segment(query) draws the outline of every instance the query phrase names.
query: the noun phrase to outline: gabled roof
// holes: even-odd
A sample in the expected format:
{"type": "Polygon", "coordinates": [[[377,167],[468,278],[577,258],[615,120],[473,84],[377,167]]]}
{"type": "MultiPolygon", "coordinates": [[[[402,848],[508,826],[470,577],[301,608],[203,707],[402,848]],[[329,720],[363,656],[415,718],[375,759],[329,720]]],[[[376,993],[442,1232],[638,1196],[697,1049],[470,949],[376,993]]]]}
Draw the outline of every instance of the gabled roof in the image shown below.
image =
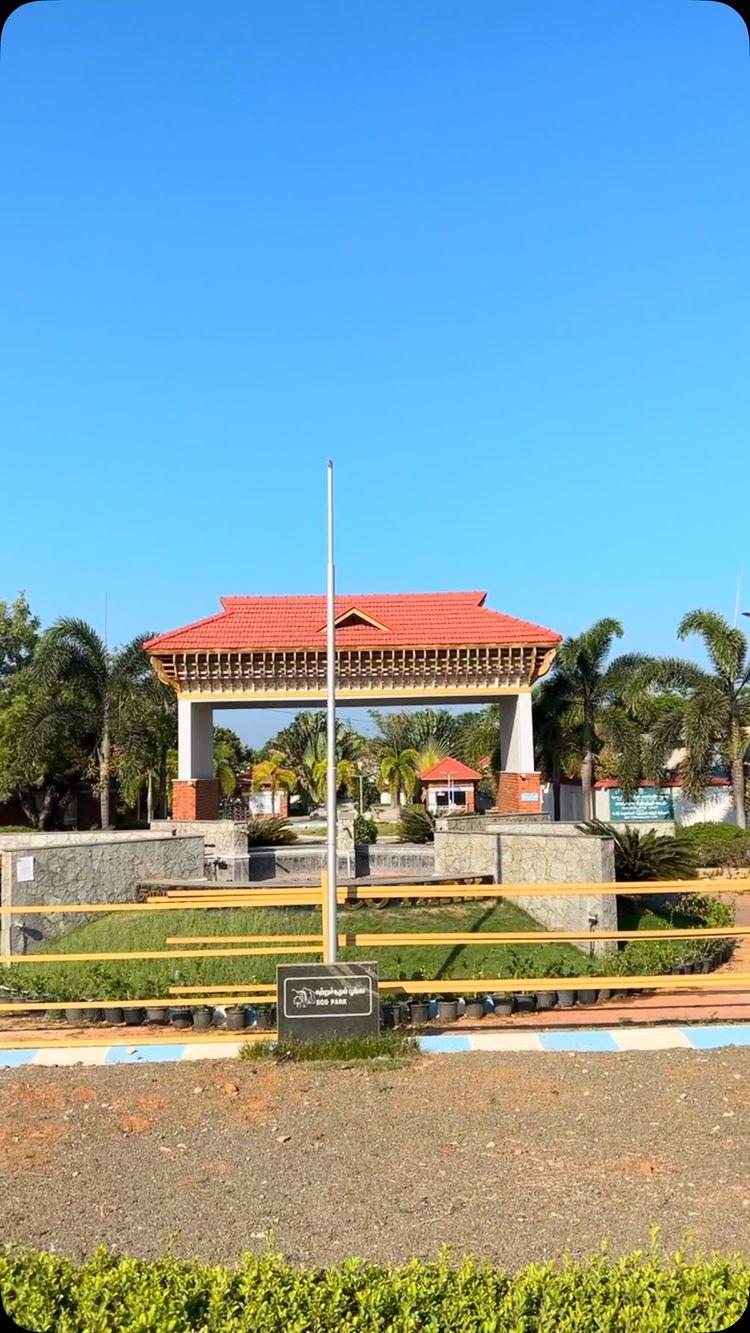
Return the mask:
{"type": "Polygon", "coordinates": [[[431,768],[419,774],[420,779],[424,782],[432,782],[453,780],[468,781],[479,781],[482,775],[478,772],[452,757],[446,757],[431,768]]]}
{"type": "MultiPolygon", "coordinates": [[[[550,629],[485,608],[486,593],[477,591],[417,594],[374,594],[336,597],[336,615],[345,622],[336,630],[336,645],[343,648],[382,647],[515,645],[556,646],[562,637],[550,629]]],[[[191,651],[325,648],[326,599],[322,596],[234,596],[221,598],[222,612],[157,636],[144,645],[153,654],[191,651]]]]}

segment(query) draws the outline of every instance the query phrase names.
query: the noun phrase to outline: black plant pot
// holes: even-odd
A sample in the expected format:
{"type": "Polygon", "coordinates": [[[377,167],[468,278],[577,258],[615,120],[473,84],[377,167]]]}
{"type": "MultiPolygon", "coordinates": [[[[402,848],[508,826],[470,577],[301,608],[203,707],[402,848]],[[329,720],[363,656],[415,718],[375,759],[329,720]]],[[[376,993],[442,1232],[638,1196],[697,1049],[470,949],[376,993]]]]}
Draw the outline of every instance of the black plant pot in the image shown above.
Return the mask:
{"type": "Polygon", "coordinates": [[[598,996],[598,991],[591,989],[582,989],[578,991],[578,1003],[581,1005],[590,1005],[596,1003],[598,996]]]}
{"type": "Polygon", "coordinates": [[[440,1000],[438,1003],[438,1011],[437,1016],[440,1021],[447,1022],[453,1022],[457,1020],[458,1014],[458,1002],[455,1000],[440,1000]]]}
{"type": "Polygon", "coordinates": [[[514,1001],[512,996],[496,996],[493,1000],[493,1012],[496,1017],[507,1017],[512,1015],[514,1007],[514,1001]]]}
{"type": "Polygon", "coordinates": [[[152,1006],[146,1008],[146,1022],[156,1024],[166,1024],[169,1020],[169,1015],[167,1006],[152,1006]]]}
{"type": "Polygon", "coordinates": [[[526,1013],[533,1013],[536,1008],[536,996],[533,994],[518,994],[515,998],[515,1008],[516,1012],[521,1014],[526,1013]]]}
{"type": "Polygon", "coordinates": [[[104,1015],[104,1021],[111,1025],[121,1025],[124,1021],[124,1015],[122,1007],[116,1006],[106,1006],[103,1011],[104,1015]]]}
{"type": "Polygon", "coordinates": [[[392,1003],[388,1003],[381,1006],[381,1022],[383,1027],[387,1029],[394,1029],[399,1025],[401,1016],[400,1011],[400,1005],[392,1003]]]}
{"type": "Polygon", "coordinates": [[[607,1001],[611,999],[613,995],[613,991],[610,989],[601,989],[598,994],[598,1002],[607,1001]]]}
{"type": "Polygon", "coordinates": [[[137,1026],[143,1023],[145,1011],[142,1007],[129,1007],[124,1009],[124,1017],[126,1025],[137,1026]]]}
{"type": "Polygon", "coordinates": [[[413,1024],[422,1024],[429,1022],[429,1004],[424,1002],[412,1002],[410,1006],[410,1022],[413,1024]]]}
{"type": "Polygon", "coordinates": [[[246,1015],[245,1008],[228,1008],[226,1011],[226,1026],[228,1031],[243,1031],[246,1025],[246,1015]]]}
{"type": "Polygon", "coordinates": [[[213,1012],[210,1008],[200,1009],[193,1009],[193,1025],[195,1030],[202,1031],[206,1031],[211,1028],[213,1020],[213,1012]]]}
{"type": "Polygon", "coordinates": [[[697,970],[701,973],[706,974],[711,971],[711,959],[705,957],[700,960],[699,966],[697,970]]]}
{"type": "Polygon", "coordinates": [[[176,1008],[171,1010],[170,1017],[171,1024],[176,1028],[181,1029],[188,1029],[192,1024],[192,1011],[187,1008],[176,1008]]]}
{"type": "Polygon", "coordinates": [[[77,1007],[68,1007],[64,1012],[66,1021],[72,1025],[83,1025],[86,1021],[88,1014],[87,1010],[77,1007]]]}
{"type": "Polygon", "coordinates": [[[474,1020],[478,1020],[484,1018],[484,1005],[482,1001],[467,1001],[465,1005],[464,1016],[469,1019],[474,1020]]]}
{"type": "Polygon", "coordinates": [[[558,989],[557,996],[558,1007],[563,1008],[574,1007],[577,997],[577,991],[566,989],[558,989]]]}
{"type": "Polygon", "coordinates": [[[270,1030],[271,1024],[268,1010],[264,1008],[255,1009],[255,1028],[259,1030],[270,1030]]]}
{"type": "Polygon", "coordinates": [[[536,1008],[537,1012],[553,1009],[558,1002],[558,993],[555,991],[536,992],[536,1008]]]}

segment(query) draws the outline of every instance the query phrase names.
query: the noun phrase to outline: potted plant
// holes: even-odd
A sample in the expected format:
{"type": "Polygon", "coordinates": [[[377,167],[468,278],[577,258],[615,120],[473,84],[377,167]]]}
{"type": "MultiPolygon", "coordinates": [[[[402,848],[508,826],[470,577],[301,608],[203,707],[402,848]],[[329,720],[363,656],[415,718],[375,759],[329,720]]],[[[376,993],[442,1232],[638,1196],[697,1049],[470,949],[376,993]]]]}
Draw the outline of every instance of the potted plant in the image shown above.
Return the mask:
{"type": "Polygon", "coordinates": [[[477,995],[468,995],[465,1002],[464,1013],[465,1017],[472,1020],[478,1020],[483,1018],[485,1012],[483,999],[477,995]]]}
{"type": "Polygon", "coordinates": [[[508,1017],[513,1014],[514,1004],[514,1000],[512,994],[498,993],[492,996],[493,1002],[493,1012],[496,1017],[508,1017]]]}
{"type": "Polygon", "coordinates": [[[66,1008],[64,1012],[66,1021],[72,1025],[82,1026],[86,1020],[88,1011],[80,1007],[72,1006],[66,1008]]]}
{"type": "Polygon", "coordinates": [[[206,1031],[210,1029],[213,1021],[213,1012],[212,1008],[206,1005],[193,1006],[192,1013],[194,1030],[202,1031],[206,1031]]]}
{"type": "Polygon", "coordinates": [[[400,1005],[395,1002],[387,1002],[381,1005],[381,1022],[383,1027],[387,1029],[392,1029],[399,1026],[401,1014],[400,1013],[400,1005]]]}
{"type": "Polygon", "coordinates": [[[258,1030],[268,1030],[272,1025],[270,1019],[269,1011],[267,1007],[259,1007],[254,1010],[254,1016],[255,1020],[254,1025],[258,1030]]]}
{"type": "Polygon", "coordinates": [[[534,1013],[536,1006],[536,997],[535,993],[521,992],[515,995],[515,1011],[518,1013],[534,1013]]]}
{"type": "Polygon", "coordinates": [[[168,1006],[146,1006],[146,1023],[165,1025],[169,1020],[168,1006]]]}
{"type": "Polygon", "coordinates": [[[536,1012],[551,1010],[557,1004],[558,994],[554,989],[535,992],[536,1012]]]}
{"type": "Polygon", "coordinates": [[[126,1024],[132,1026],[141,1025],[143,1021],[145,1012],[142,1006],[129,1006],[124,1008],[124,1019],[126,1024]]]}
{"type": "Polygon", "coordinates": [[[182,1029],[186,1029],[192,1025],[192,1012],[190,1008],[186,1007],[173,1007],[170,1011],[170,1019],[171,1023],[175,1028],[182,1029]]]}
{"type": "MultiPolygon", "coordinates": [[[[558,1007],[563,1008],[571,1007],[575,1005],[577,997],[577,990],[562,985],[557,987],[557,1003],[558,1007]]],[[[557,965],[557,974],[562,981],[576,975],[570,963],[563,961],[557,965]]]]}
{"type": "Polygon", "coordinates": [[[437,1016],[440,1021],[445,1022],[453,1022],[457,1020],[458,1016],[458,1002],[455,997],[439,996],[437,1006],[437,1016]]]}
{"type": "Polygon", "coordinates": [[[103,1010],[105,1022],[110,1025],[122,1025],[124,1021],[124,1015],[122,1006],[112,1005],[106,1005],[103,1010]]]}
{"type": "Polygon", "coordinates": [[[229,1031],[241,1031],[245,1028],[247,1020],[246,1010],[244,1006],[240,1005],[227,1006],[226,1013],[226,1026],[229,1031]]]}
{"type": "Polygon", "coordinates": [[[429,1006],[428,1002],[419,1000],[411,1000],[409,1007],[409,1017],[411,1024],[426,1024],[429,1020],[429,1006]]]}

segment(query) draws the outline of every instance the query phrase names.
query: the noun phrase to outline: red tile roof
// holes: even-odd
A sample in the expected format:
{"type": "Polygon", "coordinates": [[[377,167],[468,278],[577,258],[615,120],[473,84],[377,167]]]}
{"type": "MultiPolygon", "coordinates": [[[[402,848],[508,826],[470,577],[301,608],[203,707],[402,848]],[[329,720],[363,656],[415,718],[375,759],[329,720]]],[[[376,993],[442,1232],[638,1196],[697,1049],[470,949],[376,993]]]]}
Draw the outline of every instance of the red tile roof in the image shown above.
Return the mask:
{"type": "Polygon", "coordinates": [[[431,768],[419,774],[421,780],[425,782],[433,782],[453,780],[468,781],[478,781],[482,778],[480,773],[451,757],[446,757],[431,768]]]}
{"type": "MultiPolygon", "coordinates": [[[[552,647],[562,639],[552,630],[484,608],[485,592],[453,592],[449,593],[341,595],[336,598],[336,618],[349,617],[349,621],[336,630],[336,644],[341,647],[392,647],[526,644],[552,647]],[[356,611],[378,624],[374,625],[356,619],[356,611]]],[[[153,653],[213,650],[289,649],[325,648],[326,601],[323,596],[234,596],[221,598],[222,612],[153,638],[145,646],[153,653]]]]}

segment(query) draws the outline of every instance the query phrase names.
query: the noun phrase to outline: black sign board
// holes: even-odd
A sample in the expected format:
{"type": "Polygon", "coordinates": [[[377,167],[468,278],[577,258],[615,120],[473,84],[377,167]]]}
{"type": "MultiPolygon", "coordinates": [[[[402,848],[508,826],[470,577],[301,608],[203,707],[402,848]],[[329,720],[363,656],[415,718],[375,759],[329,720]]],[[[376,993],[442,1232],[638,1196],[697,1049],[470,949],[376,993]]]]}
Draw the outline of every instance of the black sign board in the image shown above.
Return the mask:
{"type": "Polygon", "coordinates": [[[359,963],[323,964],[285,964],[277,966],[277,1028],[279,1039],[306,1039],[337,1035],[378,1035],[380,1022],[377,963],[359,963]]]}

